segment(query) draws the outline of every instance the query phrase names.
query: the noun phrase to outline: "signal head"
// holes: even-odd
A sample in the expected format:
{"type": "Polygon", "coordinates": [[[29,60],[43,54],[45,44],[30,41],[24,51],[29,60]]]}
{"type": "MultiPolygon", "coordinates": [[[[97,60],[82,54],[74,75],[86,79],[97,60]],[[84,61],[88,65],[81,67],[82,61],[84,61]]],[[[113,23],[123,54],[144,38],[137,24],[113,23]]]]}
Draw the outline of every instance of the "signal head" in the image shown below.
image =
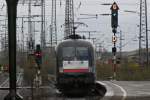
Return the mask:
{"type": "Polygon", "coordinates": [[[119,8],[116,2],[114,2],[111,7],[110,9],[113,11],[118,11],[119,9],[119,8]]]}

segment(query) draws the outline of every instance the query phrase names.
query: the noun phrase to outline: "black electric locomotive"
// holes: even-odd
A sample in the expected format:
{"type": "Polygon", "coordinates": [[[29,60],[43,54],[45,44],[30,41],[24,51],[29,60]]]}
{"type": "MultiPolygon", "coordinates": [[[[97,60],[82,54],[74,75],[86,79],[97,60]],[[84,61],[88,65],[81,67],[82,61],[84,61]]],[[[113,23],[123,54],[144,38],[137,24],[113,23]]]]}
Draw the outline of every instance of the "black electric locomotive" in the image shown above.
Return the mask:
{"type": "Polygon", "coordinates": [[[73,36],[70,36],[69,39],[67,39],[60,43],[58,45],[56,48],[57,61],[56,76],[56,85],[59,90],[66,93],[71,91],[72,92],[77,92],[79,93],[80,91],[84,92],[88,91],[93,88],[95,81],[95,65],[94,48],[92,44],[92,43],[84,39],[81,39],[81,37],[77,35],[73,36]]]}

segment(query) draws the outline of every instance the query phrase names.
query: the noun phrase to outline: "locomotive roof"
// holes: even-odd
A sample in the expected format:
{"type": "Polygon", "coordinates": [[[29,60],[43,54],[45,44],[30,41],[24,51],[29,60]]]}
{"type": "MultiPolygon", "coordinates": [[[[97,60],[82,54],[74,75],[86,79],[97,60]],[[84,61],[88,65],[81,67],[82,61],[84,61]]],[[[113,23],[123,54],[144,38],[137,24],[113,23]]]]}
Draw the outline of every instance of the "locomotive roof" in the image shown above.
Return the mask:
{"type": "Polygon", "coordinates": [[[58,47],[69,46],[76,46],[74,45],[81,46],[88,46],[93,47],[92,41],[91,43],[90,41],[83,39],[68,39],[66,40],[65,40],[58,44],[56,48],[58,47]]]}

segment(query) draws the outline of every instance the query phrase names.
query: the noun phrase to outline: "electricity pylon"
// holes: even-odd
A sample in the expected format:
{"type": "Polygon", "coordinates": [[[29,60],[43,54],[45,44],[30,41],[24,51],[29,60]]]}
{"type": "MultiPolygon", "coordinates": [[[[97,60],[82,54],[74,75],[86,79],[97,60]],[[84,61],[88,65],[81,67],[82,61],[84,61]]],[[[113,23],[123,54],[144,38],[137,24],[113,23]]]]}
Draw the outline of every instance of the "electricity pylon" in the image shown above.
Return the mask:
{"type": "Polygon", "coordinates": [[[65,13],[65,32],[64,37],[66,37],[73,34],[74,26],[74,7],[73,0],[66,0],[65,13]]]}
{"type": "Polygon", "coordinates": [[[56,0],[52,0],[52,12],[51,19],[50,32],[50,43],[51,47],[56,45],[57,43],[57,32],[56,19],[56,0]]]}
{"type": "Polygon", "coordinates": [[[46,47],[46,40],[45,37],[46,39],[45,34],[45,0],[41,0],[41,47],[44,48],[46,47]]]}
{"type": "Polygon", "coordinates": [[[146,66],[148,67],[149,58],[148,55],[149,55],[148,52],[148,37],[147,22],[147,0],[140,0],[140,26],[139,41],[139,62],[141,66],[145,64],[143,63],[146,62],[146,66]]]}

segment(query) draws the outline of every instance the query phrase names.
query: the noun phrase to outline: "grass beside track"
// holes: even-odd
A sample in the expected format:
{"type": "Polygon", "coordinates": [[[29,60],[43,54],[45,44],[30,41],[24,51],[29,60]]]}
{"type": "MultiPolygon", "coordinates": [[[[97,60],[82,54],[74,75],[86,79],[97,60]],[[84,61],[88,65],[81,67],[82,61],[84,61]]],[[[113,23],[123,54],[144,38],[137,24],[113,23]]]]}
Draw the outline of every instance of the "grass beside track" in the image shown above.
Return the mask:
{"type": "MultiPolygon", "coordinates": [[[[116,73],[117,77],[116,75],[116,80],[121,81],[150,81],[150,66],[149,68],[145,67],[135,66],[134,64],[128,63],[124,63],[126,64],[117,65],[117,69],[116,73]]],[[[97,60],[96,67],[97,75],[97,79],[102,80],[110,80],[113,75],[113,69],[112,65],[107,64],[103,63],[101,63],[98,61],[97,60]]]]}

